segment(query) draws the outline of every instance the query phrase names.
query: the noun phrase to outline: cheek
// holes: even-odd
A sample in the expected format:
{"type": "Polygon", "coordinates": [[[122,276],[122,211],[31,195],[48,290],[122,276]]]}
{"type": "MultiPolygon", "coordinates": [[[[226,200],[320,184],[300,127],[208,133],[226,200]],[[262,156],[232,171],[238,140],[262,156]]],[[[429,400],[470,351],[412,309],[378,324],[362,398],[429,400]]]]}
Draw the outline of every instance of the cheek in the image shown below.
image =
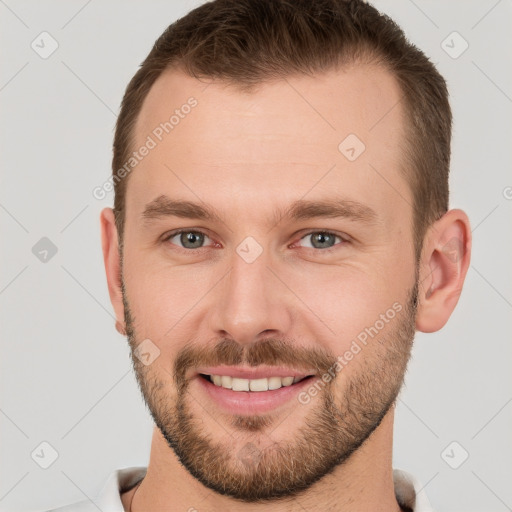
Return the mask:
{"type": "Polygon", "coordinates": [[[303,271],[293,286],[293,291],[303,302],[299,306],[303,314],[303,321],[307,324],[311,332],[325,333],[325,339],[329,341],[329,350],[336,356],[345,353],[357,339],[363,343],[374,339],[380,339],[394,324],[395,310],[404,307],[409,285],[413,285],[405,280],[403,276],[394,277],[389,269],[379,268],[375,264],[373,269],[363,268],[340,268],[326,267],[313,273],[303,271]]]}
{"type": "Polygon", "coordinates": [[[195,306],[207,292],[210,287],[206,281],[198,278],[198,273],[193,271],[192,268],[163,266],[157,263],[153,264],[147,262],[143,265],[126,265],[125,280],[126,291],[137,335],[141,339],[149,338],[158,345],[162,345],[161,340],[183,339],[194,334],[184,331],[195,311],[195,306]]]}
{"type": "Polygon", "coordinates": [[[297,296],[303,300],[304,304],[302,308],[306,316],[316,322],[321,322],[340,346],[357,335],[359,331],[377,319],[380,313],[389,307],[392,303],[378,276],[373,275],[361,268],[335,268],[326,266],[324,271],[318,271],[304,279],[305,272],[297,281],[293,288],[297,296]]]}

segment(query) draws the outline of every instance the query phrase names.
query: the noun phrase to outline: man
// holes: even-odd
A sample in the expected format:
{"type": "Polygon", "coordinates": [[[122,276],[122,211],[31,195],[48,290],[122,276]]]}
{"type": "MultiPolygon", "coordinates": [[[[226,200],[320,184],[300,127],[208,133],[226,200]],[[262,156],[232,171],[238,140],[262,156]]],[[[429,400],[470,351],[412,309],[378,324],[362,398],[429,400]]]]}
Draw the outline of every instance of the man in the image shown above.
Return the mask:
{"type": "Polygon", "coordinates": [[[365,2],[354,0],[217,0],[200,6],[166,29],[128,86],[117,123],[113,159],[114,207],[101,212],[102,243],[109,291],[120,332],[128,336],[136,378],[155,423],[149,468],[127,468],[113,473],[96,503],[84,502],[57,510],[162,511],[432,511],[420,484],[409,474],[392,469],[393,407],[402,384],[416,330],[433,333],[444,326],[458,301],[470,260],[470,226],[464,211],[448,209],[451,114],[445,82],[424,54],[407,41],[398,26],[365,2]]]}

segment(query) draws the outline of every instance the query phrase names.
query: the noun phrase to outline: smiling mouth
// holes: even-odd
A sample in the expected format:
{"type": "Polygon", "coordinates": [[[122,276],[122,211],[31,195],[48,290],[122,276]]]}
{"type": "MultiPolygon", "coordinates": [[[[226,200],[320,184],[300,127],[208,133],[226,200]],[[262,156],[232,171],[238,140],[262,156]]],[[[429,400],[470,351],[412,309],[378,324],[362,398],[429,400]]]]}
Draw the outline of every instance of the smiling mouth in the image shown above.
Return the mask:
{"type": "Polygon", "coordinates": [[[234,377],[226,375],[216,375],[198,374],[204,379],[212,383],[216,386],[234,391],[259,392],[277,390],[283,387],[288,387],[304,380],[312,378],[314,375],[302,376],[285,376],[287,377],[272,376],[267,378],[247,379],[234,377]]]}

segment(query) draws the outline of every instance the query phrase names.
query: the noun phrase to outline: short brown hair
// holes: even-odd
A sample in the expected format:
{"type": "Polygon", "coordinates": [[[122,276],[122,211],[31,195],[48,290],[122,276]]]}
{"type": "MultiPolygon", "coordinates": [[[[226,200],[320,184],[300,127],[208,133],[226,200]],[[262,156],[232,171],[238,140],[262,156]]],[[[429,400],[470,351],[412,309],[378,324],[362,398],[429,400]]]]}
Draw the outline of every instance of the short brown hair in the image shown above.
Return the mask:
{"type": "MultiPolygon", "coordinates": [[[[247,92],[263,82],[298,74],[314,76],[315,72],[329,71],[343,65],[374,62],[389,70],[398,82],[401,91],[406,120],[402,170],[411,187],[413,199],[416,252],[418,256],[426,228],[448,210],[448,183],[452,118],[446,82],[423,52],[408,41],[400,28],[393,20],[362,0],[214,0],[196,8],[169,26],[157,40],[149,54],[128,85],[123,99],[114,137],[112,167],[113,175],[126,164],[133,149],[135,124],[149,90],[165,69],[177,68],[196,78],[218,78],[247,92]]],[[[117,229],[122,246],[127,178],[114,180],[114,209],[117,229]]]]}

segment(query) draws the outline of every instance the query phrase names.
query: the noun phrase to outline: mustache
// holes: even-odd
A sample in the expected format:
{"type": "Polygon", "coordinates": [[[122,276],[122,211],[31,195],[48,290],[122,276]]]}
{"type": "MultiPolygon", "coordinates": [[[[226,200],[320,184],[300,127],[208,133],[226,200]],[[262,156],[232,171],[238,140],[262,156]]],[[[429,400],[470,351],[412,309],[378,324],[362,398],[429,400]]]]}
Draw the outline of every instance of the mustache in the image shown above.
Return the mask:
{"type": "Polygon", "coordinates": [[[336,357],[322,348],[305,348],[287,340],[272,338],[255,342],[249,345],[242,345],[231,339],[223,339],[213,345],[199,345],[190,344],[183,348],[177,356],[174,365],[174,378],[179,388],[186,384],[186,376],[190,369],[201,366],[239,365],[258,366],[262,365],[275,366],[287,366],[306,371],[314,368],[318,374],[324,374],[336,363],[336,357]]]}

